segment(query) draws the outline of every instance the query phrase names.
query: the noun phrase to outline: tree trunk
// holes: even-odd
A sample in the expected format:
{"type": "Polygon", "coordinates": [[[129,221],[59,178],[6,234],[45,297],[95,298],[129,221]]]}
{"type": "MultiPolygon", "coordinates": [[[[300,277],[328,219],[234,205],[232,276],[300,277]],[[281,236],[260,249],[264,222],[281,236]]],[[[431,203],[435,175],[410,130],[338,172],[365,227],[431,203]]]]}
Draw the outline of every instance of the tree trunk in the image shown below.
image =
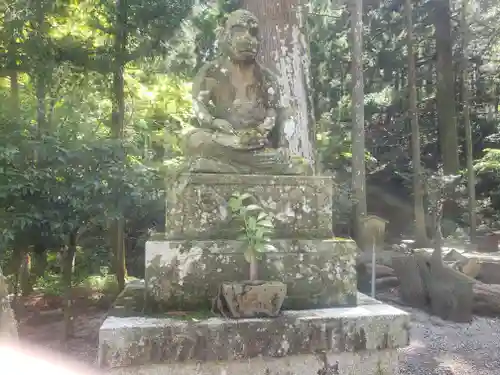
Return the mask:
{"type": "Polygon", "coordinates": [[[19,272],[19,276],[21,292],[22,296],[26,296],[30,295],[33,291],[33,286],[31,276],[30,278],[31,272],[31,257],[29,252],[27,249],[22,252],[21,264],[19,272]]]}
{"type": "Polygon", "coordinates": [[[444,264],[439,256],[439,252],[435,250],[430,257],[423,253],[419,253],[409,256],[403,256],[393,260],[394,269],[400,282],[400,293],[402,300],[412,306],[423,308],[428,306],[433,314],[445,319],[460,322],[471,322],[474,302],[473,280],[444,264]]]}
{"type": "Polygon", "coordinates": [[[408,70],[409,106],[408,116],[411,124],[412,136],[411,142],[412,146],[413,181],[415,232],[416,247],[428,247],[428,240],[426,230],[424,203],[424,189],[422,181],[422,171],[420,155],[420,137],[418,120],[417,103],[416,71],[415,62],[413,36],[413,13],[412,0],[405,0],[405,14],[407,25],[408,70]]]}
{"type": "Polygon", "coordinates": [[[440,147],[443,164],[444,175],[455,174],[459,171],[459,163],[458,152],[459,148],[456,122],[455,93],[455,86],[453,70],[453,57],[452,50],[453,40],[451,34],[451,13],[449,0],[432,0],[433,8],[433,20],[435,31],[437,62],[437,109],[440,147]]]}
{"type": "Polygon", "coordinates": [[[422,260],[414,256],[400,256],[393,259],[392,264],[396,275],[400,281],[400,294],[402,301],[413,307],[424,308],[427,304],[427,291],[422,276],[422,269],[425,265],[422,260]]]}
{"type": "MultiPolygon", "coordinates": [[[[111,134],[113,138],[119,139],[123,139],[124,133],[125,104],[124,79],[124,72],[126,60],[127,30],[127,0],[116,0],[116,18],[114,48],[114,69],[113,76],[112,115],[111,134]]],[[[115,270],[120,291],[124,288],[126,275],[126,261],[124,241],[124,228],[125,222],[123,217],[112,222],[110,233],[112,237],[111,243],[115,260],[115,270]]],[[[120,207],[120,188],[116,185],[116,196],[118,207],[120,207]]],[[[119,158],[123,157],[121,151],[119,158]]],[[[117,162],[124,162],[124,160],[120,160],[117,162]]]]}
{"type": "MultiPolygon", "coordinates": [[[[362,222],[367,213],[366,193],[365,160],[365,143],[364,120],[364,93],[363,70],[363,54],[362,50],[363,42],[362,0],[350,0],[349,4],[350,8],[352,53],[352,157],[352,183],[355,226],[355,236],[360,242],[362,231],[362,222]]],[[[367,244],[358,244],[365,250],[367,244]]]]}
{"type": "MultiPolygon", "coordinates": [[[[46,57],[42,52],[38,52],[35,58],[35,63],[33,69],[32,77],[35,85],[35,92],[37,103],[36,117],[38,133],[41,134],[47,132],[46,103],[47,88],[49,80],[49,68],[50,64],[46,61],[46,57]]],[[[46,39],[47,27],[44,5],[44,1],[39,1],[34,4],[36,4],[35,9],[36,28],[34,38],[36,42],[40,45],[42,49],[45,44],[44,40],[46,39]]]]}
{"type": "Polygon", "coordinates": [[[125,227],[123,218],[112,221],[113,223],[111,227],[112,243],[114,259],[114,269],[117,279],[118,287],[120,291],[124,289],[125,285],[125,281],[127,277],[126,258],[125,244],[124,241],[125,237],[124,228],[125,227]]]}
{"type": "Polygon", "coordinates": [[[76,251],[76,243],[77,237],[76,232],[69,234],[69,239],[67,247],[65,249],[63,256],[62,279],[64,290],[64,299],[63,303],[64,309],[64,325],[62,341],[67,341],[73,334],[73,319],[74,321],[73,308],[72,283],[72,278],[74,270],[74,266],[76,251]]]}
{"type": "Polygon", "coordinates": [[[476,236],[476,223],[477,225],[476,208],[475,179],[475,174],[473,166],[473,145],[471,124],[470,117],[470,98],[469,79],[468,48],[470,36],[468,21],[468,0],[462,0],[462,17],[461,21],[462,39],[462,59],[461,63],[462,83],[462,111],[466,141],[467,178],[468,186],[468,201],[469,221],[470,229],[469,233],[471,242],[475,242],[476,236]]]}
{"type": "Polygon", "coordinates": [[[250,281],[254,281],[258,280],[258,261],[254,254],[252,256],[251,254],[251,259],[250,263],[249,272],[250,281]]]}
{"type": "Polygon", "coordinates": [[[260,30],[262,43],[259,58],[263,64],[277,74],[281,93],[282,104],[290,110],[289,119],[282,130],[284,143],[288,145],[291,154],[301,156],[310,162],[312,166],[316,168],[314,120],[309,70],[310,66],[309,49],[305,31],[306,25],[304,12],[306,2],[302,0],[242,0],[241,7],[250,11],[256,15],[260,23],[260,30]]]}

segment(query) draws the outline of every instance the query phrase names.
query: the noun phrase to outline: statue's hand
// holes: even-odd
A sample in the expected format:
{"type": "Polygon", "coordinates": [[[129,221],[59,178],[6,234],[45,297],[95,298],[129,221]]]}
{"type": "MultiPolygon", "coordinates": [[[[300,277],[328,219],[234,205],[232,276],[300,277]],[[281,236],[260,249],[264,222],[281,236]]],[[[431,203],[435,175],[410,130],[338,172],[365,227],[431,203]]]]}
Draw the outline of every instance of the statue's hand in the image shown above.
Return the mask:
{"type": "Polygon", "coordinates": [[[243,145],[244,144],[254,147],[262,147],[266,146],[268,142],[267,137],[267,135],[263,135],[259,128],[254,128],[254,129],[240,133],[240,139],[243,145]]]}
{"type": "Polygon", "coordinates": [[[236,133],[232,125],[227,120],[221,119],[216,119],[212,121],[212,126],[223,133],[235,135],[236,133]]]}
{"type": "Polygon", "coordinates": [[[259,132],[262,137],[266,138],[270,135],[269,134],[273,128],[275,122],[275,118],[271,116],[268,116],[257,128],[259,132]]]}

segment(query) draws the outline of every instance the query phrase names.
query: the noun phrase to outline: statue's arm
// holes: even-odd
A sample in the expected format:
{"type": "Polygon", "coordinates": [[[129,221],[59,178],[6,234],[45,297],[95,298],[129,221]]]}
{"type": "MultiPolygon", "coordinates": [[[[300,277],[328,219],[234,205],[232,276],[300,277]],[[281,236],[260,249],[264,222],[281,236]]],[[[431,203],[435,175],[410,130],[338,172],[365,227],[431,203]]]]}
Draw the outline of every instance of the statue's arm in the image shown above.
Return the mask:
{"type": "Polygon", "coordinates": [[[193,80],[192,93],[193,106],[194,114],[199,123],[202,128],[213,128],[213,123],[214,117],[210,113],[208,109],[208,104],[210,100],[212,88],[209,81],[208,74],[210,68],[210,64],[205,64],[200,70],[193,80]]]}
{"type": "Polygon", "coordinates": [[[202,67],[193,81],[192,93],[193,99],[193,108],[195,115],[200,127],[228,134],[234,134],[234,130],[232,126],[228,121],[214,117],[210,112],[208,108],[212,95],[212,91],[217,83],[216,79],[210,76],[210,71],[213,65],[209,63],[202,67]]]}

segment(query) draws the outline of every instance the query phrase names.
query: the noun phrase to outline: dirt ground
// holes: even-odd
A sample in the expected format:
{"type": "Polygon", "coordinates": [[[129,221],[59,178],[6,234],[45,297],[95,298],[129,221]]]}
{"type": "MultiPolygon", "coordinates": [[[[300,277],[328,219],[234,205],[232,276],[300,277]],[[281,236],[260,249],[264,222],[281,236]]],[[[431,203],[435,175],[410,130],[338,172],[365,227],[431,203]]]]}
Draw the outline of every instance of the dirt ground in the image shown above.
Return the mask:
{"type": "Polygon", "coordinates": [[[98,332],[100,326],[105,318],[109,305],[108,301],[97,302],[91,299],[88,304],[80,300],[75,305],[74,335],[66,342],[62,342],[63,329],[62,318],[63,320],[62,303],[61,298],[39,295],[34,295],[27,298],[23,298],[17,305],[16,311],[19,322],[19,334],[22,341],[67,355],[86,364],[94,365],[97,356],[98,332]]]}
{"type": "MultiPolygon", "coordinates": [[[[383,298],[392,300],[391,304],[404,309],[412,314],[411,341],[410,346],[401,350],[401,364],[400,375],[498,375],[500,371],[500,352],[497,347],[500,340],[500,318],[477,318],[470,324],[459,324],[447,322],[435,317],[431,317],[424,312],[399,306],[397,302],[397,288],[379,295],[383,298]]],[[[62,344],[60,339],[62,332],[62,313],[59,300],[34,296],[23,301],[23,310],[21,314],[20,329],[21,339],[33,344],[65,354],[80,362],[94,365],[97,354],[98,330],[105,317],[107,306],[93,303],[89,306],[82,303],[77,306],[74,337],[62,344]]]]}

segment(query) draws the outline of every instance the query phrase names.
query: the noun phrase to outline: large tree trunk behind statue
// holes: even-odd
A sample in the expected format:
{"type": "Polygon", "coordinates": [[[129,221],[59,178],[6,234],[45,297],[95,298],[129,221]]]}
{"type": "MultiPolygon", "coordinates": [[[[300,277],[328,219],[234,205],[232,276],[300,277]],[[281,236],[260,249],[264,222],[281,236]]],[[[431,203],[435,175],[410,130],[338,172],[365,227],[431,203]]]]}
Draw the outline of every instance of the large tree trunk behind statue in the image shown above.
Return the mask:
{"type": "Polygon", "coordinates": [[[284,138],[292,155],[299,155],[314,163],[315,159],[314,138],[315,140],[313,109],[310,92],[309,59],[308,45],[304,30],[305,29],[304,0],[243,0],[241,6],[255,14],[259,20],[262,40],[261,50],[259,58],[262,63],[277,74],[280,86],[283,104],[290,109],[290,121],[287,121],[282,132],[284,138]]]}

